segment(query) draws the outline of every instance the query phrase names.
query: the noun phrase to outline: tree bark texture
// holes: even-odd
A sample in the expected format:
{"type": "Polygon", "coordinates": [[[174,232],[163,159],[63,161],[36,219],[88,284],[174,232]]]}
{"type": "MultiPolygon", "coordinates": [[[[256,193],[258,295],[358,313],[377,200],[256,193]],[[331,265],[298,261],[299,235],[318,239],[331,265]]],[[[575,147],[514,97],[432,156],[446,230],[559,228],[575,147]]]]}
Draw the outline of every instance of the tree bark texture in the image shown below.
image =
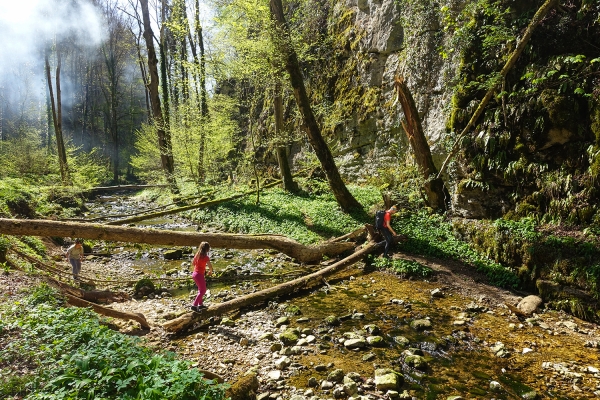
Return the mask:
{"type": "Polygon", "coordinates": [[[116,227],[99,224],[93,224],[44,220],[32,220],[4,219],[0,218],[0,233],[9,235],[61,237],[77,237],[86,239],[101,240],[174,246],[196,246],[203,241],[207,241],[214,248],[251,249],[275,249],[301,262],[309,263],[320,261],[324,255],[334,257],[353,248],[355,244],[347,242],[325,242],[319,245],[306,246],[280,235],[254,235],[186,232],[128,227],[116,227]]]}
{"type": "Polygon", "coordinates": [[[157,129],[158,141],[161,157],[161,165],[167,176],[169,183],[173,185],[175,184],[173,173],[174,173],[174,164],[171,146],[170,134],[164,122],[160,98],[159,89],[158,60],[155,52],[153,40],[154,35],[151,26],[148,5],[148,0],[140,0],[142,11],[144,30],[144,37],[146,44],[148,56],[148,71],[150,80],[148,87],[153,117],[157,129]]]}
{"type": "Polygon", "coordinates": [[[288,160],[287,149],[284,138],[284,132],[283,101],[281,93],[281,82],[278,80],[275,86],[274,105],[275,126],[276,134],[276,140],[281,143],[276,148],[276,153],[284,190],[293,193],[298,192],[298,187],[293,178],[288,160]]]}
{"type": "Polygon", "coordinates": [[[405,130],[410,144],[413,150],[419,170],[425,181],[424,188],[426,194],[428,206],[438,210],[447,210],[447,206],[450,198],[449,193],[444,184],[441,178],[436,178],[437,170],[434,164],[429,145],[424,134],[420,118],[412,95],[403,77],[397,76],[394,83],[400,103],[403,109],[406,120],[405,130]]]}
{"type": "Polygon", "coordinates": [[[131,313],[118,311],[113,309],[89,302],[80,298],[73,296],[69,294],[64,294],[67,298],[67,302],[71,305],[78,307],[85,308],[90,308],[97,313],[109,317],[127,320],[133,320],[139,323],[143,329],[150,329],[150,326],[146,320],[144,315],[139,313],[131,313]]]}
{"type": "Polygon", "coordinates": [[[62,128],[62,115],[60,81],[61,60],[59,51],[57,50],[56,86],[56,100],[55,100],[51,76],[48,54],[45,54],[45,66],[48,85],[51,104],[52,116],[57,146],[57,150],[62,181],[66,184],[70,181],[69,171],[63,137],[62,128]]]}
{"type": "Polygon", "coordinates": [[[500,73],[498,81],[489,89],[479,104],[476,110],[467,124],[457,138],[451,150],[439,170],[437,178],[440,178],[452,157],[458,152],[461,139],[465,136],[481,115],[494,93],[503,81],[509,71],[514,65],[521,54],[532,35],[534,30],[550,10],[558,4],[558,0],[546,0],[542,6],[538,10],[530,22],[517,46],[510,56],[500,73]]]}
{"type": "Polygon", "coordinates": [[[329,276],[358,261],[368,254],[383,246],[384,242],[376,243],[371,241],[364,248],[341,260],[331,265],[316,272],[270,288],[253,293],[225,302],[213,305],[199,313],[189,312],[173,320],[166,322],[163,326],[167,331],[174,332],[178,332],[188,328],[198,321],[207,318],[252,305],[264,302],[275,297],[292,293],[300,289],[308,288],[322,281],[325,277],[329,276]]]}
{"type": "Polygon", "coordinates": [[[331,189],[338,204],[345,213],[354,210],[361,210],[362,206],[353,196],[347,188],[340,175],[331,152],[321,133],[319,126],[313,113],[304,83],[303,77],[300,69],[296,52],[292,47],[288,33],[281,0],[270,0],[270,11],[279,32],[275,34],[277,43],[285,59],[286,69],[289,75],[299,110],[303,118],[310,143],[322,166],[331,189]]]}

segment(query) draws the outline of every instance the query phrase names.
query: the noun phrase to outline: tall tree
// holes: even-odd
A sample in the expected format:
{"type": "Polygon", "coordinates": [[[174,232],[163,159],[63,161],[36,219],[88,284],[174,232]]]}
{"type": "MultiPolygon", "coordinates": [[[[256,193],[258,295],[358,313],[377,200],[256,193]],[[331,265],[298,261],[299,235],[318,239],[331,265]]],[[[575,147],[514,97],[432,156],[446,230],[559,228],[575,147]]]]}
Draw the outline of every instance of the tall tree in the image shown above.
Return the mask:
{"type": "Polygon", "coordinates": [[[275,125],[276,141],[278,142],[276,145],[276,152],[284,189],[285,190],[292,193],[298,191],[298,187],[293,178],[288,160],[287,144],[284,135],[285,130],[284,126],[283,103],[281,83],[278,78],[275,85],[274,106],[275,125]]]}
{"type": "Polygon", "coordinates": [[[61,177],[64,184],[70,183],[70,177],[65,146],[64,143],[62,128],[62,113],[61,90],[60,82],[61,62],[61,57],[60,50],[57,43],[56,48],[56,55],[57,63],[55,75],[56,83],[56,101],[54,97],[48,52],[45,53],[45,63],[46,75],[51,103],[52,117],[56,139],[61,177]]]}
{"type": "Polygon", "coordinates": [[[299,66],[297,54],[292,46],[284,14],[281,0],[270,0],[270,9],[277,31],[274,37],[285,61],[285,66],[290,78],[296,100],[305,125],[309,141],[317,156],[323,168],[332,191],[340,207],[346,212],[362,208],[359,202],[354,198],[345,185],[340,175],[331,152],[321,133],[320,128],[313,113],[304,83],[303,77],[299,66]]]}
{"type": "Polygon", "coordinates": [[[153,37],[154,37],[150,21],[148,4],[148,0],[140,0],[142,11],[144,30],[144,38],[146,43],[148,59],[148,69],[150,80],[148,87],[149,91],[154,121],[157,129],[158,139],[161,157],[161,163],[169,182],[173,188],[177,188],[174,176],[174,161],[173,157],[170,133],[164,122],[159,92],[158,70],[157,66],[158,62],[154,48],[153,37]]]}

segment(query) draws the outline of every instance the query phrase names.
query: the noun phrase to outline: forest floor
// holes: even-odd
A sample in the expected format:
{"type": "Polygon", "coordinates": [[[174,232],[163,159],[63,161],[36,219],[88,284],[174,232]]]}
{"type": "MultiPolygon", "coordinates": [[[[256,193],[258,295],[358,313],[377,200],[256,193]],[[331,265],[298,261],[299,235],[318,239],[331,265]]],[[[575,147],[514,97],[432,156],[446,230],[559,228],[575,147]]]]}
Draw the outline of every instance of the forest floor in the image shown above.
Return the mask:
{"type": "MultiPolygon", "coordinates": [[[[393,257],[416,261],[433,269],[434,275],[427,280],[412,280],[380,271],[366,272],[355,266],[339,273],[322,286],[205,323],[183,335],[171,336],[160,325],[188,311],[193,293],[178,298],[165,293],[109,305],[117,310],[143,313],[151,326],[150,331],[139,329],[138,323],[114,320],[114,324],[124,333],[139,336],[151,347],[175,352],[201,369],[216,374],[233,383],[251,369],[256,372],[260,383],[259,399],[286,399],[294,397],[310,399],[347,398],[351,391],[372,399],[397,397],[395,391],[377,390],[375,369],[391,367],[413,375],[422,389],[406,384],[398,392],[399,398],[419,398],[435,389],[444,395],[468,395],[472,398],[489,398],[492,382],[500,382],[502,389],[494,394],[499,398],[524,397],[530,389],[539,397],[590,398],[600,395],[600,331],[598,326],[553,310],[540,310],[529,319],[520,319],[506,308],[505,304],[516,305],[525,293],[517,293],[486,285],[486,278],[462,263],[400,254],[393,257]],[[367,324],[377,324],[387,344],[384,349],[366,346],[357,350],[346,347],[346,339],[363,333],[367,324]],[[424,369],[406,363],[407,352],[421,348],[429,365],[424,369]],[[286,328],[296,328],[300,339],[294,344],[282,345],[278,338],[286,328]],[[423,331],[412,329],[410,321],[429,319],[434,326],[423,331]],[[332,374],[338,368],[357,382],[355,386],[337,380],[332,374]],[[330,326],[323,323],[328,315],[336,315],[342,326],[330,326]],[[398,337],[408,337],[409,346],[397,346],[398,337]],[[439,361],[446,358],[453,353],[451,367],[439,361]],[[434,298],[431,294],[436,288],[443,294],[434,298]]],[[[40,280],[33,275],[14,270],[0,276],[1,301],[15,300],[40,280]]],[[[135,278],[135,269],[123,267],[123,261],[108,263],[97,258],[84,261],[83,272],[99,277],[119,276],[123,279],[135,278]]],[[[258,285],[247,282],[211,293],[208,302],[218,302],[256,289],[258,285]]],[[[70,269],[62,259],[63,249],[46,241],[49,253],[67,273],[70,269]]]]}

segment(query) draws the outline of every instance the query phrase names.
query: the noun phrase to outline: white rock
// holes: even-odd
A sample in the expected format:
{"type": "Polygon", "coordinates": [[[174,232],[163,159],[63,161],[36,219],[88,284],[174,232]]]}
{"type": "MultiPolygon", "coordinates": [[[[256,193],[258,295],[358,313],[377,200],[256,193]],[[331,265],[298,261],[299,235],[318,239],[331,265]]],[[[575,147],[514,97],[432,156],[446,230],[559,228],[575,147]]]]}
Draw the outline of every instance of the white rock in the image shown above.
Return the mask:
{"type": "Polygon", "coordinates": [[[534,349],[528,348],[523,348],[522,353],[522,354],[526,354],[534,351],[532,350],[534,349]]]}

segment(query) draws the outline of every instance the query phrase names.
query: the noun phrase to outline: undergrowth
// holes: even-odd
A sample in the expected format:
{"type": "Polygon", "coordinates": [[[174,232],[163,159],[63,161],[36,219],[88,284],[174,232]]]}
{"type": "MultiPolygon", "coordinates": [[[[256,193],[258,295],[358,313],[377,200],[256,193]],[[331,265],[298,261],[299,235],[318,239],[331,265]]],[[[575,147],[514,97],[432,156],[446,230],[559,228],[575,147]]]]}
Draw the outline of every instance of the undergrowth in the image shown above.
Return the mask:
{"type": "Polygon", "coordinates": [[[416,254],[460,261],[471,265],[478,271],[484,273],[492,285],[507,288],[517,288],[520,282],[518,277],[513,271],[483,255],[466,242],[462,241],[455,236],[451,224],[443,219],[444,217],[436,214],[430,215],[423,211],[419,211],[414,213],[403,210],[393,221],[393,226],[396,232],[406,235],[409,239],[397,245],[400,250],[416,254]]]}
{"type": "MultiPolygon", "coordinates": [[[[256,204],[255,198],[250,196],[214,207],[203,209],[192,213],[192,218],[198,222],[203,230],[211,227],[227,232],[250,234],[281,234],[305,244],[310,244],[334,237],[341,236],[362,226],[367,222],[372,223],[372,218],[367,211],[358,212],[350,215],[342,212],[331,193],[315,194],[304,193],[300,196],[291,195],[280,189],[271,189],[262,193],[260,197],[260,203],[256,204]]],[[[351,186],[348,188],[361,204],[366,205],[376,204],[381,199],[379,191],[375,188],[351,186]]]]}
{"type": "Polygon", "coordinates": [[[61,303],[55,301],[56,295],[49,287],[39,287],[22,303],[5,304],[0,310],[2,316],[0,326],[0,394],[3,398],[60,399],[223,399],[226,386],[202,378],[202,373],[187,362],[176,359],[174,353],[163,353],[155,354],[153,350],[141,346],[140,340],[116,332],[103,325],[92,311],[79,308],[56,308],[61,303]]]}

